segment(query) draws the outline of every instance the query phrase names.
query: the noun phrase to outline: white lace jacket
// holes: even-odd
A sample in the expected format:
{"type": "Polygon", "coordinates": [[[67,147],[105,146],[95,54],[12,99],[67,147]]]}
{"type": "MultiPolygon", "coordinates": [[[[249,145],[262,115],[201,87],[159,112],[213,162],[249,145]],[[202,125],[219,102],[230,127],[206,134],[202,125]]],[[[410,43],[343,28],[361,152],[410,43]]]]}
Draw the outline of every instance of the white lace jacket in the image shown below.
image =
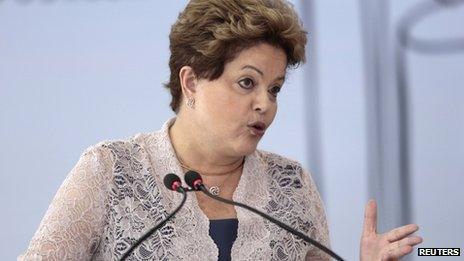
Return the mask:
{"type": "MultiPolygon", "coordinates": [[[[170,119],[159,132],[139,134],[127,140],[102,142],[86,150],[59,189],[31,242],[26,252],[17,260],[117,260],[141,235],[166,217],[181,202],[181,194],[166,189],[163,184],[163,176],[172,171],[182,177],[182,171],[173,150],[167,130],[175,119],[170,119]]],[[[329,245],[328,229],[324,209],[318,192],[310,176],[298,163],[268,152],[256,151],[246,157],[241,179],[233,196],[233,200],[245,203],[263,211],[301,231],[325,245],[329,245]]],[[[209,221],[199,207],[194,194],[189,194],[186,204],[173,219],[134,250],[128,260],[218,260],[218,249],[209,234],[209,221]]],[[[241,208],[236,208],[238,223],[238,233],[231,252],[233,260],[331,260],[326,254],[260,217],[241,208]]]]}

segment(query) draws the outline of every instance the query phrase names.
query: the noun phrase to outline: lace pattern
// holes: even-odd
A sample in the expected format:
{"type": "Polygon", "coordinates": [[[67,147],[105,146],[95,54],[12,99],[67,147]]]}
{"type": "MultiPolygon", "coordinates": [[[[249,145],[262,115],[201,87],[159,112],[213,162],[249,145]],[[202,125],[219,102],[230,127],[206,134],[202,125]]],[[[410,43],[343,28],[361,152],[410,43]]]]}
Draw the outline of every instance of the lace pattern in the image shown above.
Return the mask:
{"type": "MultiPolygon", "coordinates": [[[[163,186],[163,177],[168,173],[182,173],[169,138],[168,129],[175,119],[170,119],[159,132],[139,134],[128,140],[102,142],[86,150],[61,186],[46,213],[26,252],[17,260],[117,260],[145,232],[167,216],[181,202],[181,195],[168,190],[163,186]]],[[[309,174],[298,163],[269,152],[257,151],[246,157],[242,175],[232,199],[261,210],[301,231],[325,245],[329,245],[327,222],[321,199],[309,174]]],[[[217,260],[218,250],[209,233],[209,220],[199,207],[195,195],[190,193],[185,205],[176,216],[135,250],[127,260],[217,260]]],[[[237,207],[238,233],[231,252],[232,260],[331,260],[326,254],[258,216],[243,209],[237,207]]]]}

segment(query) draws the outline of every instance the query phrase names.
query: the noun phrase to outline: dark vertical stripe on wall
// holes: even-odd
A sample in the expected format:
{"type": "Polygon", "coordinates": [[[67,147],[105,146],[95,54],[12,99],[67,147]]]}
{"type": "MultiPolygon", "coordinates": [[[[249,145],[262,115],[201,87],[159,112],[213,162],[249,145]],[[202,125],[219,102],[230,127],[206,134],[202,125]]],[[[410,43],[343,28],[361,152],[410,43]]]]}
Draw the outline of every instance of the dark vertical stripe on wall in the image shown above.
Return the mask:
{"type": "Polygon", "coordinates": [[[379,206],[383,203],[382,175],[382,144],[381,140],[382,134],[381,109],[381,98],[380,96],[382,84],[381,77],[382,69],[379,62],[378,43],[376,32],[378,25],[376,21],[372,21],[374,15],[376,16],[374,8],[366,2],[361,0],[361,18],[364,61],[364,73],[366,85],[365,92],[366,96],[367,136],[367,179],[369,198],[375,198],[379,206]]]}
{"type": "Polygon", "coordinates": [[[405,224],[412,222],[412,215],[411,192],[410,190],[411,186],[410,181],[411,177],[410,166],[410,129],[409,122],[410,124],[409,115],[409,92],[407,84],[407,78],[406,76],[408,72],[407,67],[406,51],[397,43],[396,52],[396,67],[397,87],[399,95],[399,99],[398,103],[399,113],[398,112],[400,131],[399,135],[400,141],[400,154],[399,152],[400,161],[401,181],[400,185],[403,192],[403,206],[402,219],[405,224]]]}
{"type": "Polygon", "coordinates": [[[368,198],[375,198],[378,203],[378,225],[379,231],[385,231],[409,222],[410,214],[409,183],[406,179],[409,174],[406,167],[409,162],[405,148],[407,141],[404,132],[407,127],[408,121],[403,109],[405,105],[405,94],[397,88],[397,79],[395,73],[395,40],[392,36],[388,12],[389,8],[389,1],[370,1],[360,0],[361,22],[362,30],[366,91],[367,129],[368,194],[368,198]]]}
{"type": "Polygon", "coordinates": [[[320,137],[320,123],[319,114],[320,116],[319,97],[317,75],[317,60],[316,51],[317,43],[316,32],[314,22],[314,0],[301,0],[301,14],[304,25],[308,33],[308,42],[306,51],[307,63],[303,66],[304,76],[304,104],[303,102],[306,132],[308,144],[307,143],[308,156],[309,170],[316,183],[322,198],[325,198],[325,192],[323,176],[320,137]]]}

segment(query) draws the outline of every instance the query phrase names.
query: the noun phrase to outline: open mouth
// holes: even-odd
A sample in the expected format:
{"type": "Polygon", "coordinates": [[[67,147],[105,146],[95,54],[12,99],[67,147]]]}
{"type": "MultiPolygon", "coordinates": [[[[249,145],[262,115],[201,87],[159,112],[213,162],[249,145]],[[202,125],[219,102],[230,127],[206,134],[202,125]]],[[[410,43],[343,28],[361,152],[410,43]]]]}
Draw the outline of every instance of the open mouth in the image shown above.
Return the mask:
{"type": "Polygon", "coordinates": [[[266,125],[262,122],[255,122],[248,125],[248,126],[252,134],[256,136],[263,136],[266,130],[266,125]]]}

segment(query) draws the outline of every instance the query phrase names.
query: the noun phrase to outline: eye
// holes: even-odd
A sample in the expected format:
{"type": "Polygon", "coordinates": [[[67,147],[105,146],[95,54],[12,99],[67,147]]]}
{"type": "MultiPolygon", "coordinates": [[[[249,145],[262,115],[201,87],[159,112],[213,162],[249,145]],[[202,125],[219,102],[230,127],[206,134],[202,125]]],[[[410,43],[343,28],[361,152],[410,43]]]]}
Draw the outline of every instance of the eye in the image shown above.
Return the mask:
{"type": "Polygon", "coordinates": [[[255,84],[253,80],[250,78],[245,78],[241,80],[238,83],[240,86],[241,87],[245,89],[249,89],[253,88],[255,84]]]}
{"type": "Polygon", "coordinates": [[[277,95],[280,91],[281,90],[281,86],[276,86],[272,87],[269,91],[273,96],[277,96],[277,95]]]}

